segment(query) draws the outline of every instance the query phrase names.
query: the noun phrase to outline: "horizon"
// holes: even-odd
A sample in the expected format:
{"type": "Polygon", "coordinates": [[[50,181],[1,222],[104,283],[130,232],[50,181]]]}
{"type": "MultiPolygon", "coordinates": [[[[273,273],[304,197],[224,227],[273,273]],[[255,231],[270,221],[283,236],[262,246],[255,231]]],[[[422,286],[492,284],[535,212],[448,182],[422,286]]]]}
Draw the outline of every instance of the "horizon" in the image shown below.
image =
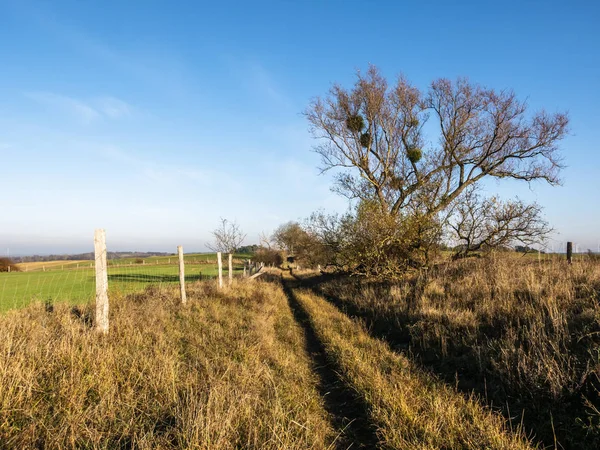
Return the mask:
{"type": "Polygon", "coordinates": [[[84,253],[93,249],[93,229],[106,228],[108,251],[136,248],[173,252],[178,245],[203,253],[221,217],[237,221],[248,236],[244,244],[258,243],[260,232],[272,232],[278,225],[308,217],[312,211],[345,212],[350,202],[331,191],[332,174],[319,175],[319,161],[303,112],[312,98],[325,95],[334,82],[351,87],[357,70],[365,70],[373,62],[390,81],[401,73],[421,89],[439,77],[463,77],[495,89],[511,89],[535,111],[569,112],[571,133],[560,145],[566,168],[561,171],[562,187],[503,180],[485,182],[486,194],[539,202],[550,225],[556,230],[546,249],[562,249],[569,240],[583,252],[600,250],[600,211],[594,206],[600,187],[600,155],[597,151],[600,92],[595,86],[600,76],[600,61],[596,56],[600,39],[595,27],[600,15],[600,5],[589,1],[566,5],[559,2],[507,2],[500,7],[472,2],[399,5],[394,2],[380,2],[371,14],[364,14],[362,2],[276,2],[200,4],[186,1],[176,7],[158,2],[149,8],[142,2],[0,1],[3,70],[0,74],[0,158],[5,189],[0,201],[0,253],[18,256],[84,253]]]}

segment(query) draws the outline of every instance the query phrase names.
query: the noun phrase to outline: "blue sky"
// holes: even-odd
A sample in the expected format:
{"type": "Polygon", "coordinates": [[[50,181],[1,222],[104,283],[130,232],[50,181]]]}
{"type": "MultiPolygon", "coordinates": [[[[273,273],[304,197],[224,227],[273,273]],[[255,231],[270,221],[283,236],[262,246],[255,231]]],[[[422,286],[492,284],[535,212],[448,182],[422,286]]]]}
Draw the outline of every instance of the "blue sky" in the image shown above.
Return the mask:
{"type": "Polygon", "coordinates": [[[325,94],[334,81],[350,86],[357,70],[374,63],[391,79],[401,72],[423,89],[435,78],[464,76],[492,88],[511,88],[533,108],[570,112],[571,134],[562,144],[565,165],[562,187],[501,182],[487,183],[487,191],[506,197],[518,196],[544,204],[547,218],[557,231],[555,247],[570,239],[584,249],[597,248],[600,242],[600,154],[599,150],[600,100],[600,7],[597,2],[516,2],[282,1],[276,2],[58,1],[0,0],[0,177],[3,193],[0,197],[0,255],[10,248],[11,254],[89,251],[94,228],[105,227],[110,249],[174,251],[177,244],[188,250],[203,250],[220,217],[235,219],[248,234],[247,243],[256,243],[259,231],[270,231],[285,221],[306,217],[317,208],[343,212],[348,202],[329,191],[330,178],[318,175],[319,158],[314,152],[302,112],[312,97],[325,94]]]}

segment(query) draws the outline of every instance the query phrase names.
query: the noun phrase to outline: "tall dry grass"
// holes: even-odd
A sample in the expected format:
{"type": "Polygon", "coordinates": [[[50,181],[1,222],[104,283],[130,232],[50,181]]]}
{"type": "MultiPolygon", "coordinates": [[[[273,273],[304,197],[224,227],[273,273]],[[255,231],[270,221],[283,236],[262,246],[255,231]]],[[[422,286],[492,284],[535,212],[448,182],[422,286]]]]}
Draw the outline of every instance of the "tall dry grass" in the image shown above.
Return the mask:
{"type": "Polygon", "coordinates": [[[317,381],[304,350],[302,330],[295,324],[282,290],[266,283],[244,284],[223,292],[216,291],[213,284],[201,283],[188,290],[188,307],[180,305],[176,290],[152,289],[135,297],[111,299],[111,331],[107,337],[98,336],[90,327],[90,307],[74,311],[65,305],[56,305],[51,313],[40,305],[0,316],[0,448],[100,448],[295,449],[328,449],[335,437],[315,385],[317,381]]]}
{"type": "Polygon", "coordinates": [[[516,421],[522,420],[536,436],[550,446],[561,445],[567,448],[600,448],[600,262],[581,258],[569,266],[557,258],[541,260],[508,255],[494,257],[442,265],[430,271],[410,275],[399,283],[372,283],[362,280],[339,278],[323,282],[322,277],[312,279],[315,288],[351,315],[364,319],[372,332],[421,361],[425,366],[468,391],[474,389],[488,403],[501,408],[516,421]]]}
{"type": "Polygon", "coordinates": [[[391,350],[387,344],[369,336],[366,329],[320,297],[306,291],[297,290],[295,295],[298,301],[307,312],[313,327],[346,383],[354,389],[369,406],[370,415],[377,427],[381,448],[402,449],[520,449],[533,448],[518,430],[510,431],[501,417],[482,407],[477,401],[467,398],[417,368],[410,360],[391,350]]]}

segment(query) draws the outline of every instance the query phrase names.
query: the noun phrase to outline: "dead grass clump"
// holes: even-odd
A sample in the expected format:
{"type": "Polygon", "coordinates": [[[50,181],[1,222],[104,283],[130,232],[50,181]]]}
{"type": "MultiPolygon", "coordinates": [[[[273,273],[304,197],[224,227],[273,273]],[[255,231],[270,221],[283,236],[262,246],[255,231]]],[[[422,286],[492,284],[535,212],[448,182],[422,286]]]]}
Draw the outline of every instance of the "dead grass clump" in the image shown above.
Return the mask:
{"type": "Polygon", "coordinates": [[[7,448],[174,448],[229,449],[241,448],[280,449],[328,448],[333,439],[333,433],[322,405],[302,342],[302,332],[295,324],[281,289],[260,283],[240,285],[231,290],[216,292],[210,283],[199,283],[188,292],[188,306],[179,305],[177,290],[153,288],[141,296],[111,298],[111,333],[105,337],[97,335],[84,318],[91,314],[91,306],[74,309],[57,304],[51,314],[38,304],[0,317],[0,443],[7,448]]]}

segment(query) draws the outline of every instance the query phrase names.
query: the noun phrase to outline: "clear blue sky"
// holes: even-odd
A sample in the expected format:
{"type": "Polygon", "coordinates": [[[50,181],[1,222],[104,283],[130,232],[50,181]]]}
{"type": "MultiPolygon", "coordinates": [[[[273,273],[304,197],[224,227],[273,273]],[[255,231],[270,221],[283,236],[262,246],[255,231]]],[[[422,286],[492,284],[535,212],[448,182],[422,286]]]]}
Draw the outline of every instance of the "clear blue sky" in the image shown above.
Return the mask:
{"type": "Polygon", "coordinates": [[[235,219],[248,233],[247,243],[255,243],[259,232],[270,231],[286,220],[303,218],[318,208],[342,212],[348,203],[329,191],[330,179],[318,175],[319,157],[310,150],[312,144],[302,112],[312,96],[324,94],[333,82],[351,85],[356,71],[374,62],[390,78],[401,72],[423,89],[435,78],[465,76],[492,88],[512,88],[534,108],[570,112],[571,134],[562,144],[565,163],[562,188],[501,182],[488,184],[487,191],[540,202],[546,209],[546,217],[559,233],[556,242],[573,240],[583,249],[597,248],[600,238],[600,111],[600,8],[597,2],[531,1],[475,2],[325,1],[234,2],[226,1],[62,1],[0,0],[0,253],[24,254],[91,250],[94,228],[105,227],[110,249],[173,251],[181,243],[187,251],[203,249],[220,217],[235,219]]]}

